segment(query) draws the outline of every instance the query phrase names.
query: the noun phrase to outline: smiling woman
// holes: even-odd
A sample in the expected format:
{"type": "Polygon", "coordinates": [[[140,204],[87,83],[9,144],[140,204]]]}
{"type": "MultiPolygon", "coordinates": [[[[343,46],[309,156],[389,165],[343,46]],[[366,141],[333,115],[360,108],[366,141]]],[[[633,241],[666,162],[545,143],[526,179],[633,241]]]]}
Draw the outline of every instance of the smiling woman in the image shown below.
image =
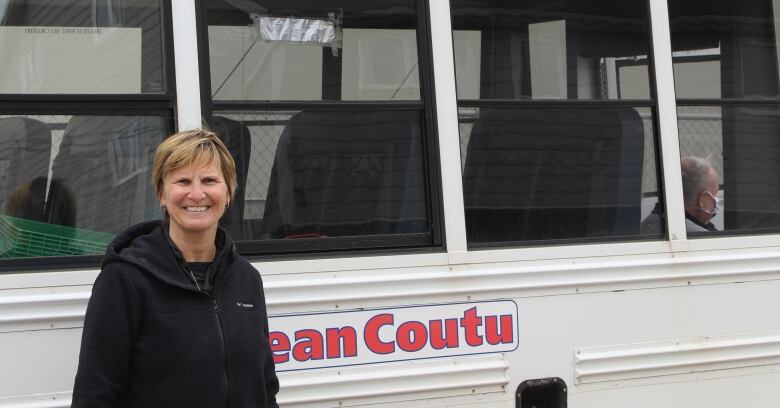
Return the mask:
{"type": "Polygon", "coordinates": [[[151,179],[166,219],[138,224],[119,234],[108,248],[86,312],[79,362],[73,393],[73,407],[102,406],[275,407],[278,384],[268,339],[269,334],[262,280],[256,269],[238,254],[229,234],[217,225],[232,199],[237,185],[235,164],[227,149],[215,133],[203,130],[191,130],[172,135],[157,147],[151,179]],[[171,393],[170,389],[193,390],[186,395],[171,393]]]}
{"type": "Polygon", "coordinates": [[[210,261],[213,257],[215,249],[214,242],[218,223],[234,195],[237,183],[236,178],[235,164],[225,146],[214,133],[201,130],[191,130],[178,133],[165,140],[158,148],[153,169],[152,181],[169,225],[169,234],[188,261],[210,261]]]}

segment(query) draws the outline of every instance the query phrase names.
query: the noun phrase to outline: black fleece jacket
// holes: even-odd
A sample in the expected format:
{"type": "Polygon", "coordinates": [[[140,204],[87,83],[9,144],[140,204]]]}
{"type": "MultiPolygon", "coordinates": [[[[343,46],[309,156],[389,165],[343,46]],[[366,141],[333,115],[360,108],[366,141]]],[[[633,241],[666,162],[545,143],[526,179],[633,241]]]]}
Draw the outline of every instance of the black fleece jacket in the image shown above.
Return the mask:
{"type": "Polygon", "coordinates": [[[72,407],[171,407],[206,408],[277,407],[275,397],[278,390],[278,382],[268,340],[268,326],[262,281],[259,274],[236,250],[228,235],[222,229],[218,232],[222,246],[213,264],[214,286],[210,294],[198,290],[179,252],[169,241],[163,225],[159,220],[135,225],[122,233],[109,245],[86,312],[78,369],[75,380],[72,407]]]}

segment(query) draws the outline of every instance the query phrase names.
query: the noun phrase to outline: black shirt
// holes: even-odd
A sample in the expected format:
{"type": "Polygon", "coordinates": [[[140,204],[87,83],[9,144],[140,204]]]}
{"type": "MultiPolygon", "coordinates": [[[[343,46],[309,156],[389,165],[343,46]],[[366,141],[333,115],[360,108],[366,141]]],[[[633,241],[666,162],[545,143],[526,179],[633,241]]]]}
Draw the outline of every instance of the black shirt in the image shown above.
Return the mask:
{"type": "Polygon", "coordinates": [[[204,288],[206,279],[207,272],[212,263],[213,262],[189,262],[187,263],[197,283],[200,288],[204,288]]]}

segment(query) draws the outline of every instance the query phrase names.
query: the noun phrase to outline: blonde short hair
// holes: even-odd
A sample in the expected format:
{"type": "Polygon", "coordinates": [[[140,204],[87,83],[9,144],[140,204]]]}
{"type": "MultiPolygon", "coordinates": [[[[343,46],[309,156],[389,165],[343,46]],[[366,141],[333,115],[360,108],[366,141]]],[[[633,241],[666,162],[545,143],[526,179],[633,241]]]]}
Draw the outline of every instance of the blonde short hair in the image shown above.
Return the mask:
{"type": "Polygon", "coordinates": [[[156,149],[152,171],[152,183],[158,197],[162,195],[165,176],[171,172],[192,164],[207,164],[217,163],[222,172],[224,179],[227,184],[229,201],[232,201],[237,185],[236,165],[227,148],[215,133],[205,129],[194,129],[175,133],[163,141],[156,149]]]}

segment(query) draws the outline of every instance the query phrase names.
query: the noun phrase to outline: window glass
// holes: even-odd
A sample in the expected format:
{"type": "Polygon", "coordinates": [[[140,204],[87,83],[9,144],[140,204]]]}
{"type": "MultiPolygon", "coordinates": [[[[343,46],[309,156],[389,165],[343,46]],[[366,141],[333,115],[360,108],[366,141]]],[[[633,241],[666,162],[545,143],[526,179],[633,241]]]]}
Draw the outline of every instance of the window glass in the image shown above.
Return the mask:
{"type": "Polygon", "coordinates": [[[767,0],[737,3],[676,0],[670,2],[669,9],[676,92],[678,99],[678,126],[680,143],[683,197],[688,236],[711,235],[715,231],[738,232],[777,231],[780,227],[780,209],[777,205],[780,194],[780,159],[780,144],[776,140],[780,125],[780,106],[774,102],[780,95],[778,80],[778,64],[776,21],[780,18],[778,2],[767,0]],[[721,99],[738,99],[724,104],[721,99]]]}
{"type": "Polygon", "coordinates": [[[776,230],[780,227],[780,144],[776,136],[780,133],[780,106],[729,106],[684,106],[678,108],[678,123],[683,171],[683,187],[687,222],[689,235],[711,231],[741,231],[776,230]],[[718,208],[714,215],[716,203],[718,208]]]}
{"type": "Polygon", "coordinates": [[[215,112],[210,125],[222,138],[238,163],[238,189],[233,203],[222,221],[236,240],[281,240],[403,234],[430,233],[430,224],[426,192],[421,127],[421,112],[415,109],[393,110],[366,109],[357,111],[321,110],[226,112],[215,112]]]}
{"type": "Polygon", "coordinates": [[[0,196],[0,258],[102,254],[112,236],[133,223],[162,217],[151,186],[149,174],[154,150],[168,130],[163,116],[84,116],[52,115],[0,116],[0,196]]]}
{"type": "Polygon", "coordinates": [[[51,1],[29,0],[0,1],[0,94],[119,94],[164,93],[166,89],[163,72],[163,44],[161,8],[160,0],[144,0],[105,2],[86,0],[65,0],[51,1]]]}
{"type": "Polygon", "coordinates": [[[311,2],[264,0],[257,2],[211,1],[206,3],[207,12],[212,99],[216,101],[265,101],[292,100],[309,101],[332,100],[420,100],[420,92],[417,50],[417,20],[416,3],[412,0],[397,0],[386,2],[350,2],[339,0],[311,2]]]}
{"type": "Polygon", "coordinates": [[[747,2],[669,0],[671,39],[675,69],[675,85],[677,98],[736,98],[743,99],[778,98],[780,91],[778,87],[778,74],[777,31],[775,25],[780,17],[780,8],[775,0],[758,0],[747,2]]]}
{"type": "Polygon", "coordinates": [[[648,48],[648,36],[646,2],[638,0],[615,0],[596,2],[584,2],[579,0],[510,2],[503,1],[451,0],[451,4],[458,99],[648,99],[650,93],[647,64],[648,48]]]}
{"type": "Polygon", "coordinates": [[[202,2],[208,30],[208,54],[210,71],[211,111],[207,112],[209,126],[222,137],[237,163],[239,184],[236,196],[221,223],[237,241],[240,249],[248,253],[275,253],[428,246],[440,243],[432,209],[429,161],[426,153],[431,145],[426,129],[430,117],[420,89],[421,78],[427,71],[418,67],[418,3],[414,0],[394,0],[378,2],[260,0],[256,2],[218,1],[202,2]],[[360,106],[341,102],[361,101],[360,106]]]}
{"type": "Polygon", "coordinates": [[[621,106],[611,107],[497,107],[459,108],[463,165],[463,180],[468,242],[484,243],[638,236],[661,236],[663,225],[652,226],[652,220],[644,221],[652,212],[657,201],[657,188],[652,109],[621,106]]]}

